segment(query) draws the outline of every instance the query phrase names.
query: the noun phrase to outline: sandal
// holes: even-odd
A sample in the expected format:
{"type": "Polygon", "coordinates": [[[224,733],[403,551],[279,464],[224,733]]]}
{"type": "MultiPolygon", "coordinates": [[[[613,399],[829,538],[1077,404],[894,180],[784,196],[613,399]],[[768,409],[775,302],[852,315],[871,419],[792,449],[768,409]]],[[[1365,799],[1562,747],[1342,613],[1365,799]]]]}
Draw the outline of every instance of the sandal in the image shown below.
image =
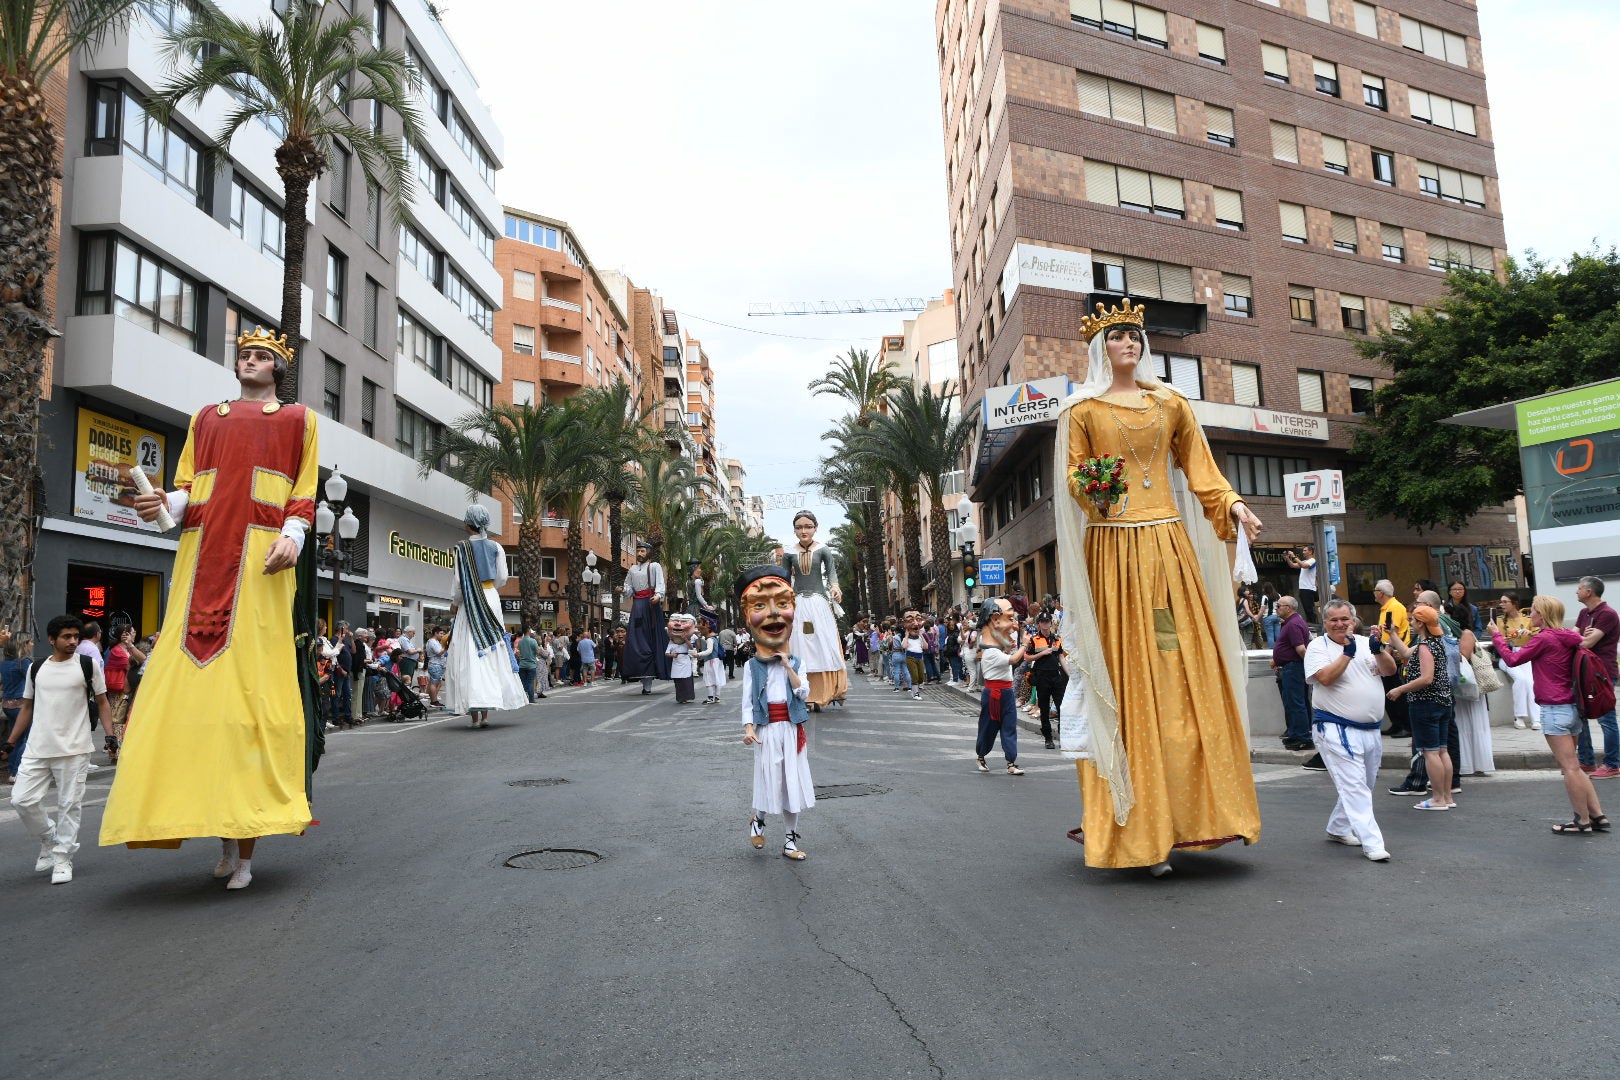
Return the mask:
{"type": "Polygon", "coordinates": [[[1563,835],[1585,835],[1594,833],[1594,825],[1592,821],[1583,822],[1577,818],[1569,822],[1557,825],[1550,828],[1553,833],[1563,835]]]}
{"type": "Polygon", "coordinates": [[[1606,815],[1594,815],[1590,820],[1590,825],[1595,832],[1601,832],[1606,833],[1610,831],[1610,822],[1606,815]]]}
{"type": "Polygon", "coordinates": [[[985,773],[989,771],[985,758],[981,757],[975,759],[977,760],[976,769],[978,772],[985,773]]]}
{"type": "Polygon", "coordinates": [[[763,818],[756,816],[749,818],[749,836],[751,844],[756,850],[765,847],[765,822],[763,818]]]}
{"type": "Polygon", "coordinates": [[[801,861],[807,858],[807,854],[797,848],[796,842],[800,835],[796,832],[789,832],[785,840],[782,856],[795,861],[801,861]]]}
{"type": "Polygon", "coordinates": [[[1426,799],[1417,803],[1413,804],[1412,808],[1416,810],[1425,811],[1448,811],[1452,808],[1450,804],[1444,805],[1436,805],[1432,799],[1426,799]]]}
{"type": "Polygon", "coordinates": [[[1006,768],[1008,776],[1021,776],[1025,775],[1025,771],[1016,766],[1015,762],[1008,762],[1006,768]]]}

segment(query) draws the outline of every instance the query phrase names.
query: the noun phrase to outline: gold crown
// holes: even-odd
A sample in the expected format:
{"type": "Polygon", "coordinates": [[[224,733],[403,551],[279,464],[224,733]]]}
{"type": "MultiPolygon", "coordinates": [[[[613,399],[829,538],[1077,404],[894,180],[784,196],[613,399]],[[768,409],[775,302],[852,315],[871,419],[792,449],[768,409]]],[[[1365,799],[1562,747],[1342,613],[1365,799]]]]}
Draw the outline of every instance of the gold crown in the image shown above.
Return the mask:
{"type": "Polygon", "coordinates": [[[294,350],[288,347],[286,334],[278,336],[256,325],[252,333],[243,333],[237,337],[237,345],[239,349],[250,348],[265,348],[277,353],[285,360],[289,361],[293,359],[294,350]]]}
{"type": "Polygon", "coordinates": [[[1143,326],[1144,320],[1145,306],[1133,306],[1128,298],[1123,300],[1121,306],[1113,309],[1105,309],[1103,302],[1096,303],[1097,316],[1086,315],[1082,317],[1081,328],[1085,339],[1088,343],[1099,332],[1116,325],[1131,325],[1140,330],[1143,326]]]}

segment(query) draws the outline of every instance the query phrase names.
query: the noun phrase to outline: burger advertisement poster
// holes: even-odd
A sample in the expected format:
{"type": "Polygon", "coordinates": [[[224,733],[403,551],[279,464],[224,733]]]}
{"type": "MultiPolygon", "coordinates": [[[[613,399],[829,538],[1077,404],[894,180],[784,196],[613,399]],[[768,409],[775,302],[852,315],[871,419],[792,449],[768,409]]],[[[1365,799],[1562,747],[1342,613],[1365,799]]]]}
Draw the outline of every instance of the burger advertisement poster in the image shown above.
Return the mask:
{"type": "Polygon", "coordinates": [[[110,524],[145,529],[154,528],[140,521],[131,506],[137,491],[130,477],[133,469],[142,468],[154,486],[161,487],[164,473],[166,440],[162,435],[81,407],[78,411],[78,428],[74,488],[74,516],[110,524]]]}

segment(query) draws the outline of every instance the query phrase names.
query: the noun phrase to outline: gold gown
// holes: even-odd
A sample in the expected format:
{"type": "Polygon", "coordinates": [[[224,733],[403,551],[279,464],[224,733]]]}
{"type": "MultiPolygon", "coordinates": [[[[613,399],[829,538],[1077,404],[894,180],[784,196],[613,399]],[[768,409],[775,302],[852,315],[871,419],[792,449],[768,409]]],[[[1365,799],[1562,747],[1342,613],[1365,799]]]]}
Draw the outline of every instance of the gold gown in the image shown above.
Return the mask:
{"type": "Polygon", "coordinates": [[[1109,789],[1089,759],[1077,761],[1082,796],[1085,862],[1094,867],[1148,866],[1165,860],[1173,848],[1202,850],[1238,839],[1251,844],[1259,838],[1260,820],[1245,731],[1194,547],[1179,517],[1170,482],[1169,461],[1173,456],[1220,538],[1235,537],[1231,508],[1241,500],[1223,478],[1189,403],[1178,395],[1167,393],[1083,400],[1069,410],[1070,446],[1065,478],[1086,519],[1085,554],[1096,611],[1096,626],[1117,699],[1119,720],[1136,799],[1125,826],[1116,825],[1109,789]],[[1106,454],[1123,457],[1129,490],[1124,510],[1114,507],[1105,525],[1070,474],[1086,458],[1106,454]],[[1142,484],[1144,465],[1151,485],[1142,484]]]}

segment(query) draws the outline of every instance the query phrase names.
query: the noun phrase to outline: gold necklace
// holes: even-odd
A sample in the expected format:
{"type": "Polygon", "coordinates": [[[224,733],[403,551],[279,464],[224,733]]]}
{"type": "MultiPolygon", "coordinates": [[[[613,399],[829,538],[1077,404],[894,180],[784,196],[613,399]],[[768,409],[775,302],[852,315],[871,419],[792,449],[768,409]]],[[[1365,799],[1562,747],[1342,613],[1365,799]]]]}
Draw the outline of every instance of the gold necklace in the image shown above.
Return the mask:
{"type": "Polygon", "coordinates": [[[1164,413],[1162,402],[1156,402],[1156,416],[1146,424],[1139,426],[1126,425],[1119,417],[1112,403],[1105,402],[1109,410],[1109,414],[1120,432],[1126,447],[1142,475],[1142,484],[1144,488],[1151,488],[1150,470],[1158,452],[1164,428],[1164,413]],[[1153,447],[1146,464],[1141,461],[1126,431],[1144,431],[1151,427],[1156,428],[1153,447]]]}

